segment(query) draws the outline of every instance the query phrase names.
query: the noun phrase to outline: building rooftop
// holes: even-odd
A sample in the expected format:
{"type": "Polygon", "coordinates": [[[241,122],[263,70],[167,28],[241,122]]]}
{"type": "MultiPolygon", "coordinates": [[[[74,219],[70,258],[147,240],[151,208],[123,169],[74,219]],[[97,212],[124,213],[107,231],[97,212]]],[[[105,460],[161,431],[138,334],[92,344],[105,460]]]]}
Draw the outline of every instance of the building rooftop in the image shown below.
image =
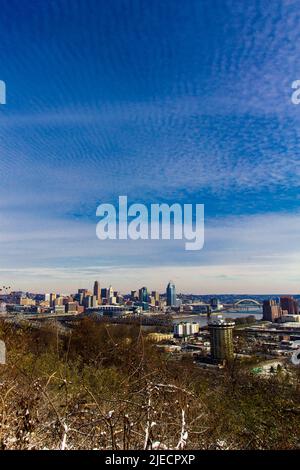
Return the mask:
{"type": "Polygon", "coordinates": [[[235,322],[233,321],[227,320],[220,316],[218,316],[218,317],[210,319],[210,320],[208,323],[209,326],[218,326],[222,327],[231,326],[235,326],[235,322]]]}

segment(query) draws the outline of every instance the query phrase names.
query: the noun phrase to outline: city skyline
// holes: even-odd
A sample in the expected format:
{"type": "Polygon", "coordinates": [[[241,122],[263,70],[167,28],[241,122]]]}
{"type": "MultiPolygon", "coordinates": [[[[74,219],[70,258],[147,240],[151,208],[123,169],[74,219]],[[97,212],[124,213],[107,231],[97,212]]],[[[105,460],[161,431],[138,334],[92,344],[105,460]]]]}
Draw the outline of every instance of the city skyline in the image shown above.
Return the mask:
{"type": "Polygon", "coordinates": [[[155,292],[166,297],[168,297],[167,291],[170,284],[174,286],[176,296],[191,296],[204,297],[211,296],[212,298],[215,296],[235,296],[239,297],[247,295],[251,298],[256,296],[261,297],[266,297],[275,301],[285,296],[293,296],[300,297],[300,292],[287,292],[282,290],[278,292],[265,291],[260,293],[254,292],[217,292],[195,291],[178,289],[174,282],[171,280],[160,288],[155,288],[153,285],[141,286],[141,283],[137,283],[130,285],[129,289],[125,290],[119,288],[117,284],[112,287],[112,284],[104,281],[92,280],[89,284],[89,282],[75,286],[67,291],[60,289],[53,289],[47,288],[43,290],[23,289],[19,288],[19,286],[3,286],[0,290],[0,297],[15,293],[21,292],[25,294],[35,294],[33,295],[46,294],[48,295],[53,294],[63,296],[75,295],[80,291],[88,291],[97,298],[100,296],[95,293],[95,284],[98,285],[97,290],[100,294],[101,298],[101,291],[111,290],[125,296],[130,296],[133,292],[137,293],[143,289],[147,289],[148,294],[155,292]]]}
{"type": "Polygon", "coordinates": [[[107,2],[89,0],[89,9],[80,2],[44,2],[29,5],[13,0],[2,4],[0,23],[1,35],[1,59],[0,78],[6,85],[6,104],[0,106],[0,283],[14,285],[23,290],[46,291],[69,291],[99,278],[127,292],[142,279],[144,284],[161,291],[170,278],[182,292],[261,294],[267,292],[293,294],[299,292],[300,280],[299,142],[300,132],[300,107],[292,103],[292,83],[299,78],[299,31],[296,26],[300,16],[296,3],[274,0],[271,5],[259,0],[243,6],[231,1],[186,1],[179,7],[172,1],[148,3],[144,0],[107,2]],[[202,251],[190,253],[184,251],[180,240],[98,240],[96,236],[96,208],[101,203],[115,203],[122,193],[132,203],[205,204],[205,242],[202,251]]]}

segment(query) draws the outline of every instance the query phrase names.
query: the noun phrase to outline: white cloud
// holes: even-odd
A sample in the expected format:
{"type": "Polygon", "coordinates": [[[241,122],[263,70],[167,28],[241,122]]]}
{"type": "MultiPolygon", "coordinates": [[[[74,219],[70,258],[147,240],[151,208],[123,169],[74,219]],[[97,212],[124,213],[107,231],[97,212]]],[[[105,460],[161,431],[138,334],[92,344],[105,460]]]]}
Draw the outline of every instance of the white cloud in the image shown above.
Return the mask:
{"type": "Polygon", "coordinates": [[[162,289],[170,277],[175,280],[179,290],[204,293],[223,292],[296,292],[300,283],[300,250],[299,245],[300,223],[300,214],[272,214],[244,217],[231,217],[206,220],[205,246],[203,250],[198,252],[186,252],[182,241],[101,241],[96,238],[95,225],[81,222],[68,222],[54,219],[49,221],[43,231],[40,226],[36,231],[33,219],[24,231],[19,231],[17,222],[14,226],[7,225],[2,236],[0,247],[1,268],[0,273],[3,283],[30,290],[75,289],[97,278],[104,284],[112,283],[122,291],[126,291],[140,283],[147,284],[151,287],[162,289]]]}

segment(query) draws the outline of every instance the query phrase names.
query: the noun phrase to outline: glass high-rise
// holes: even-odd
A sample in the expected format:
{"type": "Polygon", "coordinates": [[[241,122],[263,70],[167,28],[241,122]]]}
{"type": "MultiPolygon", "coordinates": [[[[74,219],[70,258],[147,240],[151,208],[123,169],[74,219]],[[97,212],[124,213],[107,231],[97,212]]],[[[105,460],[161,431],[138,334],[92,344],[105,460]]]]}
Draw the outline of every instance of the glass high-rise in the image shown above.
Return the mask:
{"type": "Polygon", "coordinates": [[[177,305],[176,292],[175,284],[171,281],[170,281],[167,287],[166,291],[167,301],[167,305],[173,307],[177,305]]]}
{"type": "Polygon", "coordinates": [[[96,295],[96,298],[99,304],[101,303],[101,291],[100,286],[98,281],[96,281],[94,282],[94,286],[93,293],[95,297],[96,295]]]}
{"type": "Polygon", "coordinates": [[[149,296],[148,292],[147,287],[146,288],[145,286],[140,289],[139,290],[139,301],[142,302],[148,302],[149,300],[149,296]]]}

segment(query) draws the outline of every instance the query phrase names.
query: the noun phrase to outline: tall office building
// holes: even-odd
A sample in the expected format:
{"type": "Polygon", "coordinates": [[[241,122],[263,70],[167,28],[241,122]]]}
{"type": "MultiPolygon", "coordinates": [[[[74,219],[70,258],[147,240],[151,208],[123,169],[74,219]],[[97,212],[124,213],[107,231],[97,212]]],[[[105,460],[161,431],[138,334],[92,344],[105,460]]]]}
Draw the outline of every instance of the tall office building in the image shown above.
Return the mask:
{"type": "Polygon", "coordinates": [[[98,305],[97,299],[95,295],[87,295],[89,296],[85,296],[83,303],[84,303],[84,307],[87,309],[92,308],[96,308],[98,305]]]}
{"type": "Polygon", "coordinates": [[[209,326],[211,349],[211,357],[214,362],[221,363],[227,360],[232,359],[234,355],[233,348],[233,337],[232,332],[235,325],[235,322],[227,322],[222,318],[218,318],[211,321],[208,326],[209,326]]]}
{"type": "Polygon", "coordinates": [[[160,298],[160,296],[158,291],[152,291],[152,292],[151,294],[155,301],[155,302],[159,302],[160,298]]]}
{"type": "Polygon", "coordinates": [[[108,289],[107,290],[107,298],[110,299],[114,297],[114,291],[112,286],[110,285],[108,289]]]}
{"type": "Polygon", "coordinates": [[[131,299],[133,301],[138,300],[139,296],[138,298],[138,294],[136,290],[131,290],[130,300],[131,299]]]}
{"type": "Polygon", "coordinates": [[[56,299],[57,295],[54,293],[50,293],[50,298],[49,303],[50,301],[50,307],[53,307],[54,305],[54,300],[56,299]]]}
{"type": "Polygon", "coordinates": [[[263,320],[273,322],[278,318],[282,316],[282,312],[281,305],[277,304],[275,300],[269,299],[271,300],[264,300],[263,303],[263,320]]]}
{"type": "Polygon", "coordinates": [[[78,293],[77,296],[76,300],[78,300],[79,304],[80,305],[82,306],[83,305],[84,297],[84,293],[80,292],[82,293],[78,293]]]}
{"type": "Polygon", "coordinates": [[[147,302],[149,301],[149,297],[147,287],[143,286],[140,290],[139,288],[139,301],[142,302],[147,302]]]}
{"type": "Polygon", "coordinates": [[[64,300],[63,297],[57,297],[53,300],[53,304],[54,308],[56,306],[63,305],[64,302],[62,301],[64,300]]]}
{"type": "Polygon", "coordinates": [[[166,291],[167,301],[167,305],[172,307],[177,305],[176,292],[175,284],[171,281],[170,281],[167,287],[166,291]]]}
{"type": "Polygon", "coordinates": [[[82,294],[82,299],[83,299],[87,296],[92,295],[92,292],[89,290],[85,288],[82,288],[78,289],[78,295],[81,296],[82,294]]]}
{"type": "Polygon", "coordinates": [[[283,312],[285,311],[287,314],[292,315],[297,315],[299,312],[299,308],[297,300],[295,299],[291,296],[282,296],[280,299],[280,305],[283,312]]]}
{"type": "Polygon", "coordinates": [[[96,281],[95,280],[94,285],[93,292],[95,297],[96,296],[97,301],[100,306],[101,302],[101,291],[100,286],[98,281],[96,281]]]}

